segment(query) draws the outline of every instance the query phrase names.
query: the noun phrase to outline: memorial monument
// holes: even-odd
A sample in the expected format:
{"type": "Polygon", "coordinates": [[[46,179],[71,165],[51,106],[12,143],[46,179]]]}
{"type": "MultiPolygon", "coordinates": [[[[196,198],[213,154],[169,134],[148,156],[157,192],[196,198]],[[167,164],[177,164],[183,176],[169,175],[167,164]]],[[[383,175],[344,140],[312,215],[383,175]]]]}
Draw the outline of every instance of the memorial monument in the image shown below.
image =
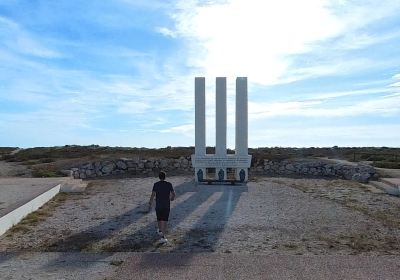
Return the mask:
{"type": "Polygon", "coordinates": [[[247,77],[237,77],[236,82],[236,120],[235,143],[235,154],[227,154],[227,110],[226,77],[216,77],[216,141],[215,154],[206,154],[206,126],[205,77],[195,77],[195,153],[192,157],[192,164],[195,170],[195,178],[196,182],[208,182],[212,181],[221,182],[247,182],[248,178],[248,172],[251,162],[251,155],[248,155],[248,116],[247,77]],[[214,178],[209,178],[210,170],[213,170],[214,178]],[[233,174],[233,178],[228,178],[228,172],[233,174]]]}

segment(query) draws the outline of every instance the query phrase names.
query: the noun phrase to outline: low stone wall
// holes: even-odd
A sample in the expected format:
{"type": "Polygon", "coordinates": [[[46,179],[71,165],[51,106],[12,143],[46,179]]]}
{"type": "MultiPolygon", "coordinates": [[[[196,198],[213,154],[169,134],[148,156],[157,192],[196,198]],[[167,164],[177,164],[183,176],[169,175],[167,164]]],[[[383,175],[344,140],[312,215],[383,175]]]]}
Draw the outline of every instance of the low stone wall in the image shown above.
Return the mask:
{"type": "MultiPolygon", "coordinates": [[[[338,163],[334,163],[316,159],[292,159],[290,160],[261,160],[253,162],[250,171],[253,174],[275,176],[293,176],[316,177],[329,177],[346,179],[365,183],[372,179],[377,179],[378,175],[376,171],[373,167],[366,165],[353,165],[338,163]]],[[[73,177],[82,179],[125,174],[130,175],[156,175],[160,169],[173,174],[189,174],[194,173],[190,157],[181,157],[178,159],[122,159],[110,160],[88,163],[72,169],[72,173],[73,177]]]]}
{"type": "Polygon", "coordinates": [[[72,168],[72,174],[74,178],[82,178],[80,179],[117,175],[125,174],[132,175],[148,175],[156,173],[160,170],[173,173],[180,173],[178,174],[193,172],[190,158],[182,157],[178,159],[124,159],[108,160],[89,163],[79,166],[76,168],[72,168]]]}
{"type": "Polygon", "coordinates": [[[370,180],[378,178],[378,174],[374,168],[368,165],[360,165],[362,164],[353,165],[320,160],[316,159],[293,159],[289,160],[276,161],[270,160],[263,160],[255,164],[256,166],[254,172],[270,175],[298,175],[308,177],[334,177],[366,183],[370,180]]]}

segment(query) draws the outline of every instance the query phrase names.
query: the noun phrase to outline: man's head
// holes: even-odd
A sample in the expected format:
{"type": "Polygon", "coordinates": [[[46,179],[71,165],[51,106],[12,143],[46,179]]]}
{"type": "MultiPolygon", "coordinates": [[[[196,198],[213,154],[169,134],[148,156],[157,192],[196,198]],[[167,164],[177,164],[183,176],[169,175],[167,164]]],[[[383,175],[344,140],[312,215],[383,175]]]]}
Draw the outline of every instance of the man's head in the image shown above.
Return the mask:
{"type": "Polygon", "coordinates": [[[162,171],[160,171],[159,174],[159,179],[161,180],[165,180],[166,176],[166,173],[162,171]]]}

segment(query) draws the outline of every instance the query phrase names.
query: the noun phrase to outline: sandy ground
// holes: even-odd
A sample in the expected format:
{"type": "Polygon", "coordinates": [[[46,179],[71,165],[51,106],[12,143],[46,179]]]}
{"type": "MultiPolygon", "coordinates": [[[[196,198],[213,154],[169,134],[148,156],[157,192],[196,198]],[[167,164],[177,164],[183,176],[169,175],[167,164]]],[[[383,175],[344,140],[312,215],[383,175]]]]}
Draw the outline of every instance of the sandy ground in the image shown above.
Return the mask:
{"type": "Polygon", "coordinates": [[[0,238],[0,252],[36,251],[59,252],[178,252],[253,253],[267,255],[287,254],[294,255],[400,255],[400,223],[398,217],[400,206],[400,199],[383,194],[373,187],[343,180],[268,178],[257,178],[245,186],[233,186],[195,185],[190,177],[181,176],[168,178],[177,191],[177,199],[172,204],[170,220],[169,245],[160,245],[155,229],[155,212],[145,213],[146,206],[155,178],[138,178],[91,181],[85,193],[79,194],[60,195],[47,204],[28,220],[11,230],[0,238]]]}

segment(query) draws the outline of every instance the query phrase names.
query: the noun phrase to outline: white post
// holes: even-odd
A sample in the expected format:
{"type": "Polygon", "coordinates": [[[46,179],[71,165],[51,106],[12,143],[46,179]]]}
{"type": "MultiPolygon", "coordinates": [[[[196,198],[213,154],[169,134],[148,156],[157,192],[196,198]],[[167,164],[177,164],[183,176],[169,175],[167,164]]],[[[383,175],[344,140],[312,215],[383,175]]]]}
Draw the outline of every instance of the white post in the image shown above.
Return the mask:
{"type": "Polygon", "coordinates": [[[227,114],[226,81],[226,77],[217,77],[216,80],[216,152],[215,152],[217,156],[226,156],[226,149],[227,127],[227,114]]]}
{"type": "MultiPolygon", "coordinates": [[[[235,154],[239,156],[248,156],[248,114],[247,81],[247,77],[238,77],[236,80],[236,117],[235,150],[235,154]]],[[[245,178],[246,182],[248,177],[248,172],[247,168],[243,168],[245,172],[245,178]]],[[[236,174],[237,178],[240,176],[240,172],[242,169],[237,169],[236,174]]]]}
{"type": "Polygon", "coordinates": [[[216,168],[216,177],[214,181],[221,182],[227,180],[227,168],[236,168],[236,180],[245,184],[248,180],[248,171],[251,165],[251,155],[248,155],[248,132],[247,77],[241,77],[237,78],[236,83],[236,141],[235,145],[236,150],[235,155],[227,155],[227,86],[225,77],[216,77],[216,151],[214,155],[206,155],[206,119],[205,108],[206,104],[205,99],[205,77],[195,77],[195,152],[192,156],[192,164],[195,170],[195,178],[196,182],[209,182],[206,179],[206,168],[216,168]]]}
{"type": "MultiPolygon", "coordinates": [[[[226,81],[226,77],[217,77],[216,80],[216,146],[215,153],[217,157],[226,157],[227,127],[227,102],[226,81]]],[[[217,168],[216,173],[216,179],[219,180],[219,179],[224,180],[226,179],[226,168],[217,168]]]]}
{"type": "Polygon", "coordinates": [[[247,95],[247,77],[238,77],[236,80],[236,137],[235,150],[237,155],[248,155],[248,118],[247,95]]]}
{"type": "Polygon", "coordinates": [[[206,115],[205,108],[206,110],[205,103],[205,77],[196,77],[195,80],[195,156],[204,156],[206,153],[206,115]]]}
{"type": "MultiPolygon", "coordinates": [[[[205,77],[195,77],[195,156],[202,157],[206,155],[206,116],[205,85],[205,77]]],[[[195,168],[195,175],[201,170],[204,179],[206,172],[205,168],[195,168]]],[[[198,181],[198,176],[196,176],[196,181],[198,181]]]]}

